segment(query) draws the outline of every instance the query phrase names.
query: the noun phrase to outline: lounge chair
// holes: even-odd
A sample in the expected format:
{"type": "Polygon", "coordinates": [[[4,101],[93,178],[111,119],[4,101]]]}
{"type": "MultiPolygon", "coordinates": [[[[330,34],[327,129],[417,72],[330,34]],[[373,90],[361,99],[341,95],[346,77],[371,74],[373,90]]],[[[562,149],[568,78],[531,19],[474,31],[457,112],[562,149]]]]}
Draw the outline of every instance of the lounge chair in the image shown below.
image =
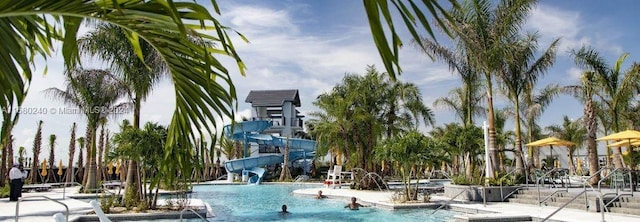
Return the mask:
{"type": "Polygon", "coordinates": [[[334,165],[334,169],[328,171],[327,178],[324,182],[325,187],[335,188],[336,184],[340,188],[342,181],[342,166],[340,165],[334,165]]]}
{"type": "Polygon", "coordinates": [[[90,200],[90,204],[94,210],[99,219],[100,222],[111,222],[111,220],[106,216],[101,208],[101,205],[96,200],[92,200],[91,202],[90,200]]]}
{"type": "Polygon", "coordinates": [[[65,217],[63,213],[57,213],[53,215],[54,221],[57,222],[67,222],[67,218],[65,217]]]}

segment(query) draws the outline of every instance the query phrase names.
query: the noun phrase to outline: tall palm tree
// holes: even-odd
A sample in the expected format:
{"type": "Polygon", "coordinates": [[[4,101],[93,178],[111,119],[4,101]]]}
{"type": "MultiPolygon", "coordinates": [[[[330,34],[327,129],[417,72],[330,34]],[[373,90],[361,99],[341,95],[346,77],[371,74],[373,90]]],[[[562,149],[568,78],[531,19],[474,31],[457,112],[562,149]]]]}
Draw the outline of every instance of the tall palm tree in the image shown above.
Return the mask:
{"type": "Polygon", "coordinates": [[[575,85],[565,86],[563,89],[564,92],[572,95],[584,104],[584,122],[587,134],[586,138],[589,169],[590,175],[594,175],[590,182],[593,185],[597,183],[600,179],[597,173],[599,169],[598,154],[596,140],[597,127],[596,110],[594,99],[597,89],[596,74],[591,71],[585,71],[582,75],[580,85],[575,85]]]}
{"type": "Polygon", "coordinates": [[[44,121],[40,120],[37,125],[37,130],[34,139],[32,151],[33,151],[33,161],[31,166],[30,177],[30,181],[33,185],[34,184],[38,183],[39,172],[38,167],[40,163],[39,160],[39,156],[41,151],[42,137],[42,128],[43,122],[44,121]]]}
{"type": "MultiPolygon", "coordinates": [[[[622,116],[633,96],[637,92],[638,86],[638,81],[640,81],[640,65],[635,64],[623,72],[622,65],[629,55],[628,53],[623,53],[616,61],[613,65],[607,65],[603,57],[595,49],[584,46],[578,50],[574,50],[571,52],[575,59],[576,64],[593,73],[597,89],[596,94],[602,102],[605,110],[611,118],[611,124],[607,124],[613,132],[621,132],[623,123],[622,116]]],[[[616,147],[614,162],[616,168],[623,168],[621,152],[621,147],[616,147]]]]}
{"type": "Polygon", "coordinates": [[[97,189],[96,158],[97,151],[96,142],[96,133],[101,119],[114,114],[114,111],[123,109],[129,105],[128,103],[117,103],[119,98],[126,94],[121,82],[114,78],[108,71],[102,70],[92,70],[77,69],[66,72],[66,89],[50,88],[45,91],[56,99],[59,99],[70,105],[78,107],[87,120],[88,125],[87,132],[88,137],[87,151],[90,155],[88,160],[88,172],[85,187],[88,191],[97,189]]]}
{"type": "Polygon", "coordinates": [[[569,117],[565,115],[563,118],[563,121],[561,125],[553,125],[546,127],[546,128],[552,135],[564,140],[570,141],[576,144],[575,146],[571,146],[567,147],[569,151],[569,169],[571,174],[574,174],[576,169],[573,160],[573,156],[577,149],[579,149],[586,139],[586,130],[584,124],[581,120],[577,120],[573,121],[569,119],[569,117]]]}
{"type": "Polygon", "coordinates": [[[536,0],[501,0],[495,6],[490,0],[472,0],[463,2],[460,8],[455,8],[450,11],[451,19],[448,27],[454,31],[456,37],[453,40],[457,47],[465,51],[469,64],[480,74],[484,76],[487,93],[488,118],[489,130],[489,149],[492,166],[497,167],[499,163],[498,158],[498,153],[496,141],[496,130],[494,122],[495,117],[493,103],[493,82],[494,78],[504,67],[503,61],[508,58],[509,45],[507,40],[518,33],[526,19],[531,8],[536,4],[536,0]]]}
{"type": "MultiPolygon", "coordinates": [[[[30,85],[33,71],[31,67],[38,56],[46,58],[53,52],[54,41],[61,40],[65,65],[73,71],[79,59],[77,35],[83,19],[96,20],[117,25],[127,30],[127,40],[142,59],[141,40],[144,40],[156,49],[166,63],[174,85],[176,96],[176,107],[171,121],[166,148],[168,152],[166,163],[162,170],[188,170],[190,156],[180,157],[176,161],[174,154],[180,153],[195,142],[198,137],[215,137],[216,119],[220,116],[233,116],[233,108],[236,101],[235,89],[228,70],[219,60],[220,56],[230,57],[236,61],[241,74],[245,74],[245,68],[227,32],[235,32],[221,23],[211,14],[221,14],[216,0],[210,1],[212,13],[202,5],[195,3],[152,0],[83,1],[73,0],[48,1],[44,0],[30,1],[9,0],[0,2],[0,28],[5,34],[0,50],[0,61],[14,61],[0,67],[4,80],[0,82],[1,93],[0,108],[7,111],[13,103],[13,98],[24,98],[26,86],[30,85]],[[216,43],[216,47],[189,41],[193,36],[216,43]],[[207,34],[196,31],[205,28],[211,32],[207,34]]],[[[178,174],[174,175],[169,174],[168,180],[176,180],[178,174]]],[[[3,141],[8,136],[3,133],[3,141]]],[[[248,41],[242,36],[242,41],[248,41]]]]}
{"type": "MultiPolygon", "coordinates": [[[[140,128],[140,119],[141,105],[146,99],[151,92],[153,87],[160,81],[162,76],[166,76],[168,70],[165,62],[155,49],[145,40],[140,41],[140,49],[143,56],[143,60],[140,59],[137,51],[131,44],[126,41],[128,37],[126,31],[122,28],[118,26],[110,24],[99,24],[95,30],[91,31],[78,40],[79,47],[82,53],[97,57],[111,64],[111,69],[126,85],[129,91],[129,96],[134,105],[133,114],[133,127],[137,129],[140,128]]],[[[126,189],[131,189],[140,186],[137,173],[138,169],[136,161],[129,161],[127,174],[126,189]]]]}
{"type": "Polygon", "coordinates": [[[50,148],[49,159],[49,169],[52,171],[48,173],[49,179],[49,181],[55,180],[54,172],[53,172],[55,160],[55,149],[56,139],[57,139],[55,134],[51,134],[49,137],[49,144],[50,148]]]}
{"type": "Polygon", "coordinates": [[[66,182],[71,183],[69,182],[74,182],[75,178],[75,176],[73,173],[74,170],[73,161],[76,148],[76,124],[74,121],[71,128],[71,132],[69,144],[69,157],[67,169],[66,174],[66,182]]]}
{"type": "Polygon", "coordinates": [[[525,94],[525,90],[529,87],[535,86],[537,82],[546,72],[548,68],[552,66],[555,60],[556,53],[555,53],[559,39],[554,40],[546,50],[537,58],[535,58],[538,48],[538,35],[534,34],[528,34],[527,36],[521,37],[515,37],[509,40],[511,47],[510,51],[507,55],[508,59],[506,59],[505,64],[502,70],[497,72],[497,76],[507,97],[513,104],[514,109],[515,135],[515,151],[516,169],[518,173],[524,174],[524,165],[523,156],[520,114],[521,97],[525,94]]]}
{"type": "MultiPolygon", "coordinates": [[[[557,97],[561,90],[560,86],[553,84],[548,85],[538,91],[535,90],[534,85],[528,84],[525,88],[520,104],[521,118],[519,121],[522,121],[526,127],[527,133],[527,138],[528,142],[532,142],[537,139],[536,137],[539,133],[540,127],[537,122],[544,112],[555,98],[557,97]]],[[[540,167],[539,150],[535,149],[529,148],[528,153],[529,165],[540,167]]]]}

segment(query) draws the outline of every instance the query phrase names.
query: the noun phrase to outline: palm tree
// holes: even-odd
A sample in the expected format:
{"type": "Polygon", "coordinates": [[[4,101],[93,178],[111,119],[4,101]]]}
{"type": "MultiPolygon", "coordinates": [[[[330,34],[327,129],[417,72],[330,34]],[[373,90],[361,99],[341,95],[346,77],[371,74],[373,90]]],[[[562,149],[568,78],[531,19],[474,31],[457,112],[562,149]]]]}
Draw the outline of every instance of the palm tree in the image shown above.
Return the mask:
{"type": "MultiPolygon", "coordinates": [[[[165,62],[155,49],[146,41],[141,41],[140,46],[140,50],[142,50],[143,60],[140,59],[136,51],[129,42],[126,41],[128,37],[126,31],[120,27],[110,24],[99,24],[97,28],[84,36],[78,41],[81,52],[95,56],[111,64],[111,70],[128,86],[130,99],[134,104],[133,123],[133,128],[140,128],[140,114],[142,101],[144,102],[154,86],[161,80],[161,77],[167,75],[167,67],[165,62]]],[[[136,161],[129,161],[127,176],[126,189],[131,189],[140,186],[137,173],[138,169],[136,161]]]]}
{"type": "Polygon", "coordinates": [[[530,10],[535,4],[536,0],[501,0],[494,8],[491,1],[487,0],[473,0],[464,2],[460,8],[455,8],[449,12],[452,18],[448,24],[448,28],[454,31],[456,38],[453,40],[457,47],[465,51],[469,63],[471,67],[484,77],[487,94],[488,117],[489,131],[489,149],[492,166],[497,167],[499,163],[498,158],[498,153],[496,141],[496,129],[494,121],[495,117],[493,103],[493,79],[499,72],[505,68],[503,61],[508,58],[509,46],[508,39],[518,34],[530,10]]]}
{"type": "MultiPolygon", "coordinates": [[[[2,96],[0,103],[1,110],[10,110],[14,98],[22,99],[31,81],[33,63],[38,55],[47,58],[53,50],[53,42],[59,40],[63,43],[62,50],[66,67],[73,71],[80,57],[78,52],[77,35],[83,19],[96,20],[120,26],[127,30],[127,40],[142,59],[141,40],[145,41],[155,48],[167,64],[176,93],[176,107],[171,121],[166,149],[170,155],[166,155],[167,163],[163,170],[179,170],[185,175],[190,162],[185,160],[190,158],[188,151],[185,157],[179,156],[177,161],[169,157],[180,152],[187,147],[191,147],[198,137],[215,136],[216,120],[219,116],[232,116],[233,108],[236,102],[235,89],[227,69],[219,60],[219,55],[230,57],[236,61],[240,72],[244,75],[245,66],[236,52],[227,31],[234,31],[225,26],[204,7],[196,3],[186,2],[175,3],[155,0],[145,1],[138,0],[130,1],[119,0],[111,1],[88,1],[66,0],[54,1],[40,0],[36,1],[3,1],[0,5],[0,27],[6,31],[0,50],[0,61],[14,61],[0,67],[4,79],[0,84],[2,96]],[[194,37],[216,43],[215,47],[190,41],[194,37]],[[205,34],[195,29],[206,29],[213,32],[205,34]]],[[[216,0],[210,2],[215,14],[221,14],[216,0]]],[[[176,175],[170,175],[166,180],[177,180],[176,175]]],[[[8,136],[2,131],[3,141],[8,136]]],[[[242,36],[243,41],[248,41],[242,36]]]]}
{"type": "Polygon", "coordinates": [[[39,183],[37,179],[39,175],[39,172],[38,167],[40,163],[39,160],[39,156],[41,151],[42,135],[42,126],[43,122],[44,121],[40,120],[37,125],[37,130],[34,139],[32,151],[33,151],[33,160],[31,169],[30,174],[30,182],[33,184],[39,183]]]}
{"type": "Polygon", "coordinates": [[[96,144],[96,132],[101,119],[114,114],[114,111],[123,109],[129,105],[128,103],[117,103],[117,100],[123,96],[126,92],[120,81],[114,78],[108,71],[100,70],[90,70],[77,69],[66,72],[66,89],[50,88],[46,90],[48,94],[80,109],[83,114],[87,119],[88,126],[87,131],[88,140],[87,143],[87,152],[89,153],[88,164],[88,172],[86,180],[85,189],[94,191],[97,187],[96,160],[97,149],[96,144]]]}
{"type": "MultiPolygon", "coordinates": [[[[84,181],[84,169],[85,171],[84,164],[83,149],[84,149],[86,144],[85,137],[81,137],[77,139],[77,141],[79,146],[78,159],[77,165],[78,169],[77,175],[80,175],[80,182],[84,181]]],[[[75,179],[75,174],[74,177],[75,179]]]]}
{"type": "Polygon", "coordinates": [[[518,37],[510,39],[511,51],[508,55],[510,57],[505,62],[504,69],[498,72],[498,77],[507,97],[513,104],[514,109],[515,135],[515,151],[516,169],[519,174],[524,174],[524,165],[523,156],[520,114],[520,106],[521,98],[527,88],[535,86],[539,78],[543,76],[548,68],[554,64],[556,52],[555,52],[559,39],[554,40],[540,57],[535,58],[538,47],[538,35],[530,34],[524,37],[518,37]]]}
{"type": "MultiPolygon", "coordinates": [[[[607,65],[603,57],[596,51],[592,48],[583,46],[581,49],[572,51],[576,64],[593,73],[597,89],[595,94],[599,97],[602,102],[604,109],[611,118],[611,124],[607,124],[613,132],[621,132],[623,123],[622,116],[629,102],[638,88],[637,84],[640,79],[640,65],[635,64],[626,71],[622,71],[622,64],[630,54],[624,52],[612,66],[607,65]]],[[[621,152],[621,147],[616,147],[614,162],[616,168],[623,168],[621,152]]]]}
{"type": "Polygon", "coordinates": [[[580,85],[572,85],[564,87],[563,91],[572,95],[584,104],[584,122],[586,130],[587,155],[588,157],[590,175],[594,175],[590,182],[591,185],[597,184],[600,179],[597,173],[599,170],[598,154],[596,140],[597,126],[596,111],[594,99],[595,93],[596,95],[597,86],[595,73],[591,71],[587,71],[582,74],[580,85]]]}
{"type": "MultiPolygon", "coordinates": [[[[554,99],[562,89],[557,85],[553,84],[545,86],[544,88],[536,92],[532,84],[528,84],[525,88],[520,104],[521,104],[520,114],[521,118],[519,121],[522,121],[526,127],[527,131],[527,138],[528,142],[532,142],[536,139],[541,139],[536,137],[539,133],[540,126],[536,124],[538,120],[554,99]]],[[[529,161],[529,165],[532,165],[536,167],[540,167],[539,150],[535,149],[529,148],[528,156],[529,161]]]]}
{"type": "MultiPolygon", "coordinates": [[[[368,0],[362,2],[368,19],[373,39],[389,76],[395,80],[396,73],[400,74],[402,70],[399,65],[399,49],[402,45],[402,41],[397,34],[395,29],[396,25],[393,21],[394,16],[391,15],[389,2],[397,9],[407,29],[415,41],[420,41],[420,37],[417,31],[422,28],[429,34],[431,38],[436,38],[429,21],[427,19],[425,14],[422,10],[428,9],[430,14],[433,15],[438,26],[446,33],[450,35],[449,28],[445,24],[445,20],[449,21],[452,19],[438,1],[432,0],[421,1],[422,7],[414,1],[405,2],[401,0],[368,0]],[[390,32],[391,40],[387,40],[387,27],[390,32]],[[384,26],[383,19],[386,23],[386,28],[384,26]]],[[[454,7],[459,7],[456,0],[447,1],[454,7]]]]}
{"type": "Polygon", "coordinates": [[[586,130],[582,121],[578,120],[574,121],[570,120],[568,116],[565,115],[563,118],[563,123],[560,125],[552,125],[545,128],[552,133],[551,134],[561,139],[565,140],[570,141],[576,144],[575,146],[571,146],[567,147],[569,150],[569,169],[571,174],[575,174],[575,166],[573,160],[573,155],[581,146],[586,140],[586,130]]]}
{"type": "Polygon", "coordinates": [[[73,165],[73,161],[76,147],[76,123],[74,122],[71,129],[71,134],[69,144],[69,159],[67,169],[67,173],[66,171],[67,177],[66,182],[71,183],[69,182],[74,182],[75,178],[74,179],[75,175],[73,173],[74,169],[73,165]]]}
{"type": "Polygon", "coordinates": [[[53,172],[55,160],[55,150],[56,136],[55,134],[51,134],[49,138],[50,151],[49,160],[49,168],[51,171],[52,172],[48,173],[49,177],[49,181],[51,181],[55,179],[54,172],[53,172]]]}

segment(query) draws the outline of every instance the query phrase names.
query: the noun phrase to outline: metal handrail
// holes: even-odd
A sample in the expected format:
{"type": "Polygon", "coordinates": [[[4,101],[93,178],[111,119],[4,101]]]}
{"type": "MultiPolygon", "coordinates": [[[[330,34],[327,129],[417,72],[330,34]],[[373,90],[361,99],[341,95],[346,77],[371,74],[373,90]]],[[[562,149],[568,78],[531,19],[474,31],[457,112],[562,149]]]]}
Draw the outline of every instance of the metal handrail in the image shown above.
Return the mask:
{"type": "Polygon", "coordinates": [[[180,215],[180,221],[182,222],[183,220],[183,216],[184,212],[189,211],[193,212],[196,215],[201,219],[204,221],[207,221],[207,219],[202,216],[197,212],[191,208],[183,208],[185,209],[181,210],[180,215]]]}
{"type": "Polygon", "coordinates": [[[466,193],[467,190],[463,190],[457,194],[453,197],[448,200],[443,204],[441,205],[430,214],[435,214],[437,211],[441,209],[446,205],[452,201],[463,193],[466,193]]]}
{"type": "Polygon", "coordinates": [[[519,187],[518,187],[514,190],[502,198],[502,202],[512,195],[519,191],[520,190],[524,188],[521,186],[519,187]]]}
{"type": "Polygon", "coordinates": [[[439,172],[444,176],[449,179],[452,179],[446,171],[440,170],[431,170],[429,173],[429,177],[426,179],[430,180],[432,175],[436,172],[439,172]]]}
{"type": "MultiPolygon", "coordinates": [[[[583,181],[583,187],[585,192],[586,190],[586,185],[589,185],[593,191],[594,190],[595,190],[593,186],[590,184],[590,180],[596,176],[599,176],[602,171],[608,169],[612,169],[614,168],[606,167],[602,167],[592,175],[590,175],[587,179],[583,181]]],[[[586,191],[585,193],[585,205],[588,211],[589,206],[588,202],[588,198],[586,191]]],[[[601,192],[599,189],[598,192],[601,192]]]]}
{"type": "Polygon", "coordinates": [[[66,221],[69,221],[69,207],[65,204],[59,201],[46,196],[31,196],[27,197],[23,197],[19,199],[16,203],[15,221],[17,222],[19,218],[19,204],[22,200],[26,199],[35,198],[37,197],[44,198],[50,201],[60,204],[64,206],[66,210],[66,215],[65,213],[66,219],[66,221]]]}
{"type": "Polygon", "coordinates": [[[539,201],[539,205],[540,205],[544,202],[550,198],[554,195],[558,193],[563,192],[568,193],[568,190],[557,190],[555,191],[549,195],[545,196],[545,198],[543,200],[539,201]]]}
{"type": "MultiPolygon", "coordinates": [[[[583,190],[575,196],[573,198],[562,205],[557,209],[549,215],[542,220],[542,222],[544,222],[548,220],[554,215],[558,212],[563,209],[568,205],[575,200],[584,193],[586,195],[587,190],[583,190]]],[[[597,192],[597,194],[600,194],[599,197],[600,202],[603,204],[603,200],[600,191],[591,190],[597,192]]],[[[604,215],[604,211],[601,211],[601,221],[604,222],[605,222],[604,215]]]]}
{"type": "Polygon", "coordinates": [[[629,195],[632,196],[634,195],[630,194],[619,194],[617,195],[611,200],[604,205],[607,206],[620,198],[620,197],[629,195]]]}
{"type": "MultiPolygon", "coordinates": [[[[536,185],[538,197],[538,200],[540,206],[543,201],[541,201],[541,196],[539,183],[542,179],[543,182],[545,178],[550,174],[560,170],[565,170],[561,168],[555,168],[553,169],[548,171],[539,178],[536,178],[536,185]]],[[[565,189],[568,193],[568,187],[565,187],[565,189]]],[[[550,195],[557,193],[555,192],[550,195]]],[[[549,198],[547,197],[546,197],[545,200],[549,198]]]]}
{"type": "Polygon", "coordinates": [[[515,168],[499,179],[500,183],[500,193],[502,201],[504,201],[503,188],[503,180],[508,176],[512,174],[517,170],[519,169],[517,168],[515,168]]]}

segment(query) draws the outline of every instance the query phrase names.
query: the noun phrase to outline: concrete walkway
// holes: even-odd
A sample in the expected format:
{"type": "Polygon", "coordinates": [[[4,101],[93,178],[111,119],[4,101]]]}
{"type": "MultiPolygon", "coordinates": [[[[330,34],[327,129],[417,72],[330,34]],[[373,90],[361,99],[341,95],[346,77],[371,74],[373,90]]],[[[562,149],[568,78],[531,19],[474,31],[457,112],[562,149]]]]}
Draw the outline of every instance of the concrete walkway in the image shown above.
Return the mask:
{"type": "MultiPolygon", "coordinates": [[[[56,213],[64,213],[66,208],[62,205],[41,197],[39,196],[45,196],[63,203],[68,206],[70,215],[82,215],[93,211],[90,203],[70,198],[67,196],[77,194],[79,187],[69,187],[64,190],[61,188],[52,189],[48,192],[35,192],[23,193],[19,205],[19,211],[20,221],[53,221],[52,215],[56,213]],[[63,192],[66,192],[65,197],[63,200],[63,192]]],[[[0,221],[14,221],[16,210],[17,202],[10,202],[8,198],[1,198],[0,203],[0,221]]]]}
{"type": "MultiPolygon", "coordinates": [[[[78,193],[80,186],[74,187],[56,188],[46,192],[33,192],[23,193],[20,202],[10,202],[8,197],[0,199],[0,221],[14,221],[16,213],[16,205],[19,209],[19,221],[31,221],[36,222],[49,221],[53,221],[53,214],[58,213],[65,213],[66,209],[63,205],[47,199],[42,196],[64,203],[69,209],[69,221],[72,221],[82,216],[93,212],[93,209],[89,203],[89,199],[99,199],[101,194],[82,194],[78,193]]],[[[204,209],[208,217],[214,215],[207,203],[198,199],[189,199],[189,207],[196,209],[204,209]]],[[[163,200],[159,200],[157,205],[166,205],[163,200]]],[[[118,193],[118,190],[109,190],[113,193],[118,193]]],[[[166,193],[170,191],[160,190],[160,193],[166,193]]]]}

